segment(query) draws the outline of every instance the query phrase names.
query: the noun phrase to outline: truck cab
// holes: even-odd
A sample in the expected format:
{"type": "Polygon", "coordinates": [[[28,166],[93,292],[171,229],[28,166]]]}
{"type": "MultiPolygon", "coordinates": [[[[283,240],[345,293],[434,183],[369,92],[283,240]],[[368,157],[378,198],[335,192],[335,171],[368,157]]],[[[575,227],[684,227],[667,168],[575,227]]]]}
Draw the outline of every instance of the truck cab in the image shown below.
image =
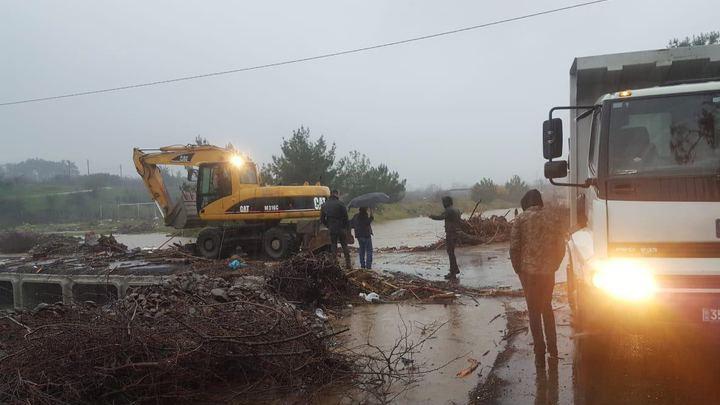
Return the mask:
{"type": "Polygon", "coordinates": [[[568,243],[568,293],[575,317],[583,327],[607,327],[611,325],[665,322],[683,322],[703,324],[720,323],[720,81],[712,79],[720,77],[720,46],[702,47],[629,53],[576,59],[571,70],[571,105],[553,108],[543,127],[543,149],[546,160],[545,175],[554,184],[568,187],[571,210],[571,233],[568,243]],[[560,110],[570,110],[570,149],[567,160],[556,160],[562,156],[563,122],[552,114],[560,110]]]}

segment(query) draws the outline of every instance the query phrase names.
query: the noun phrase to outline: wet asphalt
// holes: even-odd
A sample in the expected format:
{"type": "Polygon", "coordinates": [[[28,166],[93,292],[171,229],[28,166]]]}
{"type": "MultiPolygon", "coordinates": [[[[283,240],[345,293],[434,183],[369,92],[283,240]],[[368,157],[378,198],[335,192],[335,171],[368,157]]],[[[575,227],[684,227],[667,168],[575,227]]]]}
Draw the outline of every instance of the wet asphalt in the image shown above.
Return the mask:
{"type": "MultiPolygon", "coordinates": [[[[471,378],[457,379],[453,374],[463,367],[462,360],[425,379],[420,388],[399,399],[400,403],[544,404],[568,404],[587,405],[602,404],[641,405],[720,404],[720,330],[696,329],[682,325],[664,325],[637,333],[619,332],[607,334],[575,335],[570,311],[564,292],[564,273],[557,272],[554,304],[558,333],[559,361],[546,363],[544,368],[536,368],[527,321],[523,298],[485,298],[474,304],[464,299],[462,306],[392,306],[356,308],[348,320],[353,339],[364,339],[371,330],[373,339],[380,343],[396,335],[397,317],[401,314],[412,323],[453,320],[453,324],[437,337],[426,351],[430,364],[470,352],[466,357],[480,357],[481,367],[471,378]],[[489,324],[497,312],[504,316],[489,324]],[[489,354],[482,356],[490,348],[489,354]]],[[[506,245],[490,245],[458,249],[462,284],[473,287],[520,287],[510,265],[506,245]]],[[[376,253],[375,266],[380,270],[406,272],[439,281],[447,270],[447,258],[444,251],[416,253],[376,253]]],[[[442,224],[422,219],[413,219],[376,227],[378,245],[415,246],[433,243],[442,233],[442,224]]]]}

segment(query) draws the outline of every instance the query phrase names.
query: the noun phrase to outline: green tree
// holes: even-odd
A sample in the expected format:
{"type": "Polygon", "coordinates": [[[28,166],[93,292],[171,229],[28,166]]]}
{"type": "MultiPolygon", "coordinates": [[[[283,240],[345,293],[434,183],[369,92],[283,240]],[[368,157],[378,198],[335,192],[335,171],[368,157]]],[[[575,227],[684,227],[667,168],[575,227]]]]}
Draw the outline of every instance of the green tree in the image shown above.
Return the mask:
{"type": "Polygon", "coordinates": [[[301,184],[305,182],[313,183],[332,184],[337,172],[334,166],[335,160],[335,143],[329,146],[322,135],[316,140],[311,139],[310,129],[302,126],[294,131],[289,139],[283,138],[280,156],[272,156],[272,163],[263,166],[261,174],[266,183],[287,185],[294,184],[301,184]]]}
{"type": "Polygon", "coordinates": [[[478,201],[491,202],[497,198],[498,194],[497,186],[492,179],[487,178],[483,178],[480,182],[474,185],[471,190],[471,197],[474,201],[478,201]]]}
{"type": "Polygon", "coordinates": [[[398,172],[392,171],[384,164],[373,166],[369,158],[365,155],[357,151],[352,151],[349,155],[339,160],[337,167],[337,175],[336,180],[333,184],[335,188],[342,190],[347,199],[370,192],[382,192],[386,194],[390,197],[392,202],[401,201],[405,194],[406,179],[401,179],[398,172]]]}
{"type": "Polygon", "coordinates": [[[705,33],[701,33],[698,35],[693,35],[692,38],[686,37],[683,39],[674,38],[669,41],[667,47],[668,48],[688,47],[697,46],[716,44],[720,43],[720,31],[712,31],[705,33]]]}
{"type": "Polygon", "coordinates": [[[511,202],[519,202],[523,195],[529,190],[529,186],[517,175],[513,175],[505,184],[505,188],[508,192],[508,196],[511,202]]]}

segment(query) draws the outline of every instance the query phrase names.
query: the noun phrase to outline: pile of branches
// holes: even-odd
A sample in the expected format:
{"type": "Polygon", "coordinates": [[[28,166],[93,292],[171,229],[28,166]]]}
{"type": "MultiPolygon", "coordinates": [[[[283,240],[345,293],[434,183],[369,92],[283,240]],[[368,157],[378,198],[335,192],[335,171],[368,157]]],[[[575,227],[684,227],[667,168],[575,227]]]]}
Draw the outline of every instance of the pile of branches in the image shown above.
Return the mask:
{"type": "Polygon", "coordinates": [[[118,242],[112,234],[108,235],[100,235],[95,242],[95,239],[91,242],[86,238],[85,243],[81,246],[87,251],[92,252],[125,253],[127,250],[127,246],[123,244],[118,242]]]}
{"type": "Polygon", "coordinates": [[[392,276],[386,273],[380,274],[371,270],[358,269],[348,273],[349,280],[364,292],[374,292],[380,295],[382,301],[398,301],[410,299],[415,299],[421,302],[446,302],[451,301],[457,298],[456,292],[451,284],[444,282],[435,282],[416,277],[399,274],[392,276]]]}
{"type": "Polygon", "coordinates": [[[328,383],[341,374],[348,375],[353,366],[347,357],[330,350],[330,333],[317,318],[305,316],[288,303],[262,290],[232,285],[222,279],[190,273],[179,277],[164,285],[138,288],[106,307],[51,305],[38,312],[9,315],[0,318],[0,403],[54,404],[59,403],[163,403],[208,400],[207,393],[231,387],[237,396],[271,387],[276,391],[301,389],[328,383]]]}
{"type": "MultiPolygon", "coordinates": [[[[474,237],[481,243],[505,242],[509,241],[512,224],[505,216],[500,216],[494,215],[488,218],[482,217],[478,215],[462,221],[461,226],[463,232],[474,237]]],[[[460,242],[464,242],[462,238],[460,242]]]]}
{"type": "Polygon", "coordinates": [[[284,261],[277,266],[267,278],[267,285],[270,290],[290,301],[296,303],[315,306],[323,304],[333,306],[341,305],[351,299],[357,297],[358,291],[348,279],[345,273],[329,253],[323,253],[315,255],[311,253],[301,253],[284,261]]]}
{"type": "Polygon", "coordinates": [[[53,255],[68,255],[77,253],[80,249],[81,239],[73,236],[60,234],[38,234],[35,244],[29,252],[32,256],[37,258],[41,257],[45,257],[53,255]]]}

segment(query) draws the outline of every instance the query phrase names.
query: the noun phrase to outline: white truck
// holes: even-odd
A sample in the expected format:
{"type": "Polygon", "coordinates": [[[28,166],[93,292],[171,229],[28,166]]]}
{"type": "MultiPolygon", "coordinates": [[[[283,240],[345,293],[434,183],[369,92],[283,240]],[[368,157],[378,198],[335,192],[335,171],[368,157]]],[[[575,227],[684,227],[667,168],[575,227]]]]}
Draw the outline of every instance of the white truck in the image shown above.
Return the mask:
{"type": "Polygon", "coordinates": [[[551,108],[548,120],[543,123],[543,149],[546,177],[554,184],[569,187],[571,222],[567,275],[569,299],[576,323],[582,330],[627,325],[633,327],[656,322],[720,323],[720,46],[712,45],[575,58],[570,71],[570,105],[551,108]],[[569,160],[562,160],[563,121],[553,116],[559,110],[570,110],[569,160]]]}

